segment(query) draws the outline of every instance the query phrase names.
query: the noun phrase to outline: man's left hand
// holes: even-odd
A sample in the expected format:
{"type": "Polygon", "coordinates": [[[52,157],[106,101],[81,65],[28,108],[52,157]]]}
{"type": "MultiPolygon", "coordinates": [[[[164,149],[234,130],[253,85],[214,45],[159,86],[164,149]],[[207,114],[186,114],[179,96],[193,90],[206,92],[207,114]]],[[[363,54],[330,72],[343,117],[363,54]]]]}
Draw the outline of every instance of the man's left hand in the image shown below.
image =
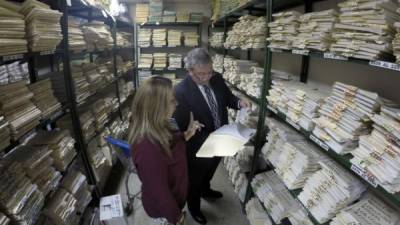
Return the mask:
{"type": "Polygon", "coordinates": [[[239,103],[240,108],[250,108],[251,107],[251,103],[249,101],[245,99],[241,99],[240,98],[239,103]]]}

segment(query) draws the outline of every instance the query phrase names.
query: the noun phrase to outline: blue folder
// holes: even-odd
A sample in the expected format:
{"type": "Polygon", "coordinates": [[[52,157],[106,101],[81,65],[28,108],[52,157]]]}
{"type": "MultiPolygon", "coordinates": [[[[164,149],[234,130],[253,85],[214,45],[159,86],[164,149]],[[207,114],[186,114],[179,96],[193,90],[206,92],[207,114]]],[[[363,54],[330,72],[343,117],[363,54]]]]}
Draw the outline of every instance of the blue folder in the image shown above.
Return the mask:
{"type": "Polygon", "coordinates": [[[113,138],[109,136],[105,137],[105,139],[108,143],[118,147],[121,149],[126,157],[130,157],[130,152],[131,146],[128,142],[121,140],[113,138]]]}

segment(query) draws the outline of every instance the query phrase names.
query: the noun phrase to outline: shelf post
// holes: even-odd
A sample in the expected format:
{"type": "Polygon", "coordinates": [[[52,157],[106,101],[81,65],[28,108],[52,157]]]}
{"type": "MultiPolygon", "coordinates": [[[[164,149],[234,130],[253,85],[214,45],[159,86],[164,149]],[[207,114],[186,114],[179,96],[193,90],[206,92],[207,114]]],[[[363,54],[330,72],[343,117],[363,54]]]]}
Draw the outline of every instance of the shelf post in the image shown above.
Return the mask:
{"type": "Polygon", "coordinates": [[[117,63],[117,22],[112,20],[111,21],[111,27],[113,42],[113,47],[112,51],[113,55],[113,65],[114,75],[114,79],[116,79],[115,86],[116,95],[118,102],[119,106],[118,109],[119,117],[122,119],[121,103],[119,85],[119,81],[118,76],[119,78],[117,63]]]}

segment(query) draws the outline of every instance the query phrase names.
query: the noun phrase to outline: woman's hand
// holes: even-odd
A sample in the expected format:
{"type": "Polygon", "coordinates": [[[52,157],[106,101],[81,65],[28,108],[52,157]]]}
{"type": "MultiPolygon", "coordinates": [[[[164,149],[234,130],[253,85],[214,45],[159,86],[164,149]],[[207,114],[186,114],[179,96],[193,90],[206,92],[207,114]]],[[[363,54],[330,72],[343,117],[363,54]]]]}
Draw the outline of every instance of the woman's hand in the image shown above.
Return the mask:
{"type": "Polygon", "coordinates": [[[191,137],[195,135],[196,132],[201,130],[202,127],[204,127],[204,125],[200,123],[199,122],[194,120],[192,111],[191,113],[190,111],[190,121],[187,129],[184,133],[185,140],[188,141],[191,137]]]}

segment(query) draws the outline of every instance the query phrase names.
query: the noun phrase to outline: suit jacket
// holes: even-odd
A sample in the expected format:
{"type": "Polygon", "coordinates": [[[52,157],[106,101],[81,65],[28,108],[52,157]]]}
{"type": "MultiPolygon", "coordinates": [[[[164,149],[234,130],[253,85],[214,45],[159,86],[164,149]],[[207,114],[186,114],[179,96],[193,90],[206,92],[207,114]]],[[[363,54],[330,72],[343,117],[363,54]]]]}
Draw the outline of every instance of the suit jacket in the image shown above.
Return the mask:
{"type": "MultiPolygon", "coordinates": [[[[215,130],[213,119],[210,108],[197,85],[188,74],[185,79],[178,84],[175,89],[175,96],[178,103],[174,116],[179,128],[182,132],[186,131],[190,121],[190,112],[193,112],[194,120],[200,121],[204,126],[201,131],[196,133],[188,142],[187,145],[188,156],[196,157],[195,155],[210,133],[215,130]]],[[[233,94],[227,86],[221,74],[215,73],[213,77],[210,80],[210,86],[214,92],[218,107],[219,117],[222,125],[227,124],[228,122],[228,116],[227,107],[235,109],[238,109],[238,103],[239,99],[233,94]]]]}

